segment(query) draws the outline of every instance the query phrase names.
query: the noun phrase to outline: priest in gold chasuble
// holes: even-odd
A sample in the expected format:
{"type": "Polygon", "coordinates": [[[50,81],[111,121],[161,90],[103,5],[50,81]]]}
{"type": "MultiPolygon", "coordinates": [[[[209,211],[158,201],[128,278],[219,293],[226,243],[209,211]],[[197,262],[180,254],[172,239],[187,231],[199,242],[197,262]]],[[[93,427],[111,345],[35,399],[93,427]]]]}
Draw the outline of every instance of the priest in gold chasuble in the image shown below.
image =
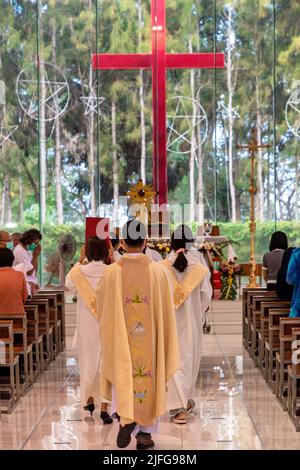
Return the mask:
{"type": "Polygon", "coordinates": [[[106,399],[111,399],[112,386],[116,397],[117,412],[120,417],[120,429],[117,441],[118,447],[126,447],[130,442],[130,436],[136,425],[140,426],[141,432],[137,434],[137,448],[149,448],[154,445],[150,434],[143,431],[155,424],[157,418],[166,412],[166,398],[167,382],[179,367],[179,352],[173,295],[167,273],[163,267],[142,253],[146,244],[146,229],[139,221],[130,221],[123,227],[122,236],[126,254],[116,263],[108,267],[97,291],[97,314],[100,324],[102,351],[101,378],[101,393],[106,399]]]}

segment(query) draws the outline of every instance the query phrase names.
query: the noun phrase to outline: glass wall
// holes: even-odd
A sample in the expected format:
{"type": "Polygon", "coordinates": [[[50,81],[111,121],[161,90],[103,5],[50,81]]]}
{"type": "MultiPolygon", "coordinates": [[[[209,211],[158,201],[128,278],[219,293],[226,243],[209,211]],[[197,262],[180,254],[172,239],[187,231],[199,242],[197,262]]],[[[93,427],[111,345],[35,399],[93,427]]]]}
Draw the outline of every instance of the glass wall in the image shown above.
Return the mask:
{"type": "MultiPolygon", "coordinates": [[[[151,54],[151,0],[2,0],[0,16],[0,164],[0,226],[12,232],[35,226],[41,228],[44,234],[43,251],[45,269],[53,262],[60,238],[64,233],[72,233],[79,245],[83,242],[85,216],[102,215],[114,217],[115,225],[121,225],[127,209],[118,206],[118,197],[140,178],[151,184],[153,180],[152,107],[152,69],[92,70],[91,53],[151,54]]],[[[248,151],[235,149],[237,143],[245,145],[251,137],[251,128],[256,127],[258,142],[271,146],[257,151],[256,179],[257,259],[267,250],[268,238],[276,226],[289,232],[293,244],[298,244],[300,127],[299,122],[300,91],[299,48],[300,26],[298,21],[300,6],[296,0],[166,0],[166,52],[171,53],[225,52],[225,69],[167,69],[167,143],[169,203],[190,204],[186,217],[194,229],[205,220],[212,220],[221,226],[221,233],[240,243],[236,247],[242,261],[247,260],[249,253],[249,196],[250,164],[248,151]]],[[[46,270],[42,281],[47,282],[48,275],[46,270]]]]}

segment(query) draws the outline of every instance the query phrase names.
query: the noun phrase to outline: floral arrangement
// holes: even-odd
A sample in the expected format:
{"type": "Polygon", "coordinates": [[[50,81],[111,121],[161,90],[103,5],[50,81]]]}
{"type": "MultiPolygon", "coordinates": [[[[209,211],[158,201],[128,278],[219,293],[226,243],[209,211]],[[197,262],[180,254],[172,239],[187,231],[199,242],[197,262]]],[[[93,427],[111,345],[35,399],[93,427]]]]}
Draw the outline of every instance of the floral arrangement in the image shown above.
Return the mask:
{"type": "Polygon", "coordinates": [[[218,246],[213,242],[203,241],[205,242],[195,242],[194,246],[195,246],[196,249],[204,254],[211,253],[209,254],[213,257],[222,257],[222,246],[218,244],[218,246]]]}
{"type": "Polygon", "coordinates": [[[221,289],[221,300],[235,300],[237,297],[237,292],[236,275],[241,271],[241,267],[233,261],[227,261],[222,263],[219,268],[221,275],[222,286],[221,289]]]}
{"type": "Polygon", "coordinates": [[[157,251],[164,257],[168,255],[171,252],[170,243],[169,241],[161,240],[149,240],[147,244],[148,247],[157,251]]]}

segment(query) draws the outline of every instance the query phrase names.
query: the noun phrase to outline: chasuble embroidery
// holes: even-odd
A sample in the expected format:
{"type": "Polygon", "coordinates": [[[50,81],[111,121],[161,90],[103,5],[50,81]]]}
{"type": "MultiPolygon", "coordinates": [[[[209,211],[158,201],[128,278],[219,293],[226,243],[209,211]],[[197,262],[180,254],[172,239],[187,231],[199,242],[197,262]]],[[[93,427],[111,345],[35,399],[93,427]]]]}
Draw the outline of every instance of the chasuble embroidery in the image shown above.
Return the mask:
{"type": "Polygon", "coordinates": [[[149,298],[150,288],[150,278],[148,266],[143,262],[134,262],[134,267],[130,262],[122,263],[123,301],[125,318],[132,365],[134,412],[135,421],[142,423],[148,423],[152,421],[153,417],[154,403],[153,364],[152,351],[153,347],[152,342],[152,324],[153,322],[149,298]],[[136,281],[137,277],[144,280],[141,284],[137,285],[136,281]]]}

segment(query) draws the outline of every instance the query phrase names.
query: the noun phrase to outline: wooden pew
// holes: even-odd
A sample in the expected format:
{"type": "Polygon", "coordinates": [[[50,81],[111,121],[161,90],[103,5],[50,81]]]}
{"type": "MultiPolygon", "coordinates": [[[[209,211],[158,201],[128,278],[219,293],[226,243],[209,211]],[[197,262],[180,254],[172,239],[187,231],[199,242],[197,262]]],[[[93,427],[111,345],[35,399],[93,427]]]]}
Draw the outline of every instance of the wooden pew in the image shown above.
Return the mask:
{"type": "Polygon", "coordinates": [[[300,353],[295,352],[300,350],[300,328],[293,328],[292,333],[292,339],[291,354],[295,353],[294,362],[292,359],[292,363],[288,365],[288,396],[287,403],[288,413],[291,420],[295,427],[295,431],[300,431],[300,366],[300,353]]]}
{"type": "Polygon", "coordinates": [[[273,312],[279,311],[280,312],[288,313],[290,306],[290,302],[283,301],[274,299],[273,301],[265,301],[261,302],[260,307],[260,325],[257,330],[258,338],[258,364],[264,378],[267,380],[268,376],[267,372],[268,368],[268,361],[265,361],[266,344],[269,340],[269,313],[272,309],[273,312]]]}
{"type": "Polygon", "coordinates": [[[62,326],[61,321],[58,317],[58,312],[57,297],[56,293],[45,293],[41,292],[43,293],[39,293],[33,297],[33,300],[43,300],[47,299],[49,306],[49,323],[50,327],[53,327],[53,345],[52,358],[54,359],[57,355],[62,349],[62,344],[61,340],[62,336],[62,326]]]}
{"type": "Polygon", "coordinates": [[[60,320],[61,324],[61,348],[62,352],[65,348],[66,340],[66,334],[65,313],[65,293],[63,288],[44,288],[39,291],[39,294],[55,293],[57,297],[57,316],[59,322],[60,320]]]}
{"type": "Polygon", "coordinates": [[[30,341],[28,341],[27,334],[27,320],[26,313],[22,314],[1,314],[1,320],[8,320],[13,322],[13,335],[14,339],[13,343],[13,347],[15,354],[19,355],[20,373],[21,395],[25,395],[27,391],[32,385],[34,381],[33,366],[33,343],[30,341]]]}
{"type": "Polygon", "coordinates": [[[276,381],[275,390],[276,396],[281,404],[284,410],[287,410],[287,398],[288,392],[287,388],[288,382],[287,369],[289,364],[291,364],[292,356],[291,348],[292,344],[292,332],[293,328],[300,327],[300,318],[280,318],[280,324],[279,335],[280,347],[279,352],[276,353],[276,381]]]}
{"type": "Polygon", "coordinates": [[[253,292],[257,293],[261,292],[265,292],[268,290],[265,288],[253,288],[245,287],[247,288],[243,288],[242,295],[242,316],[243,336],[243,344],[246,349],[246,342],[248,323],[248,312],[247,314],[248,306],[248,293],[252,293],[253,292]]]}
{"type": "Polygon", "coordinates": [[[52,360],[53,356],[53,326],[50,327],[49,318],[49,304],[47,299],[36,299],[32,298],[32,299],[27,300],[25,305],[33,305],[38,307],[38,326],[39,334],[43,334],[43,340],[44,362],[44,368],[47,368],[52,360]]]}
{"type": "Polygon", "coordinates": [[[27,338],[28,342],[32,342],[33,346],[33,364],[34,376],[36,379],[44,369],[43,344],[43,335],[39,333],[38,314],[38,307],[35,305],[30,305],[26,304],[25,308],[27,320],[27,338]]]}
{"type": "Polygon", "coordinates": [[[19,359],[19,355],[14,352],[13,341],[14,343],[13,321],[4,320],[0,320],[0,407],[1,411],[6,411],[7,413],[11,413],[20,399],[20,382],[19,359]]]}
{"type": "Polygon", "coordinates": [[[280,318],[286,318],[289,316],[290,308],[282,308],[278,309],[269,309],[268,333],[268,337],[264,340],[264,352],[265,374],[265,379],[272,389],[273,393],[275,393],[275,384],[276,376],[275,372],[276,364],[276,352],[279,351],[279,332],[280,318]]]}
{"type": "Polygon", "coordinates": [[[260,293],[256,295],[250,295],[251,299],[251,304],[249,305],[248,326],[250,332],[250,336],[249,351],[250,355],[253,359],[256,365],[258,364],[258,332],[260,329],[261,307],[262,302],[280,301],[277,296],[276,293],[268,291],[269,292],[260,293]]]}

